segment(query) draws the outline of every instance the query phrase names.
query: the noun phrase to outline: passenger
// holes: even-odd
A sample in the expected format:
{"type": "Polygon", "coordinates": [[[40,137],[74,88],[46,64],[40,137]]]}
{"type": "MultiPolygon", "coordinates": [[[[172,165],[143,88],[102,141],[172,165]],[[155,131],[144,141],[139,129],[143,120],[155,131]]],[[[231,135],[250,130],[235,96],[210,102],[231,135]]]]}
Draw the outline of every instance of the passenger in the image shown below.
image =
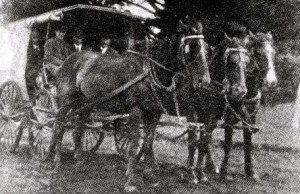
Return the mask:
{"type": "Polygon", "coordinates": [[[83,39],[84,39],[83,35],[83,31],[81,30],[75,30],[74,35],[73,33],[73,37],[72,41],[73,39],[72,51],[75,52],[81,52],[83,49],[83,39]]]}
{"type": "Polygon", "coordinates": [[[85,38],[83,34],[83,31],[79,29],[75,30],[75,31],[73,35],[73,40],[72,51],[75,52],[80,52],[86,50],[92,51],[92,47],[88,46],[84,43],[84,38],[85,38]]]}
{"type": "Polygon", "coordinates": [[[40,69],[42,68],[43,58],[43,48],[39,31],[35,29],[33,29],[30,39],[27,51],[27,61],[25,71],[25,79],[28,95],[30,100],[34,100],[35,91],[38,87],[37,83],[36,82],[36,78],[38,77],[40,69]]]}
{"type": "Polygon", "coordinates": [[[110,55],[119,55],[119,53],[110,46],[111,42],[111,39],[109,38],[102,38],[101,41],[100,50],[101,54],[110,55]]]}
{"type": "Polygon", "coordinates": [[[65,35],[67,30],[65,26],[60,25],[56,27],[55,33],[55,37],[50,39],[46,41],[44,48],[45,53],[44,54],[44,60],[46,68],[47,68],[52,76],[55,76],[59,68],[67,58],[72,52],[71,46],[64,40],[65,35]]]}

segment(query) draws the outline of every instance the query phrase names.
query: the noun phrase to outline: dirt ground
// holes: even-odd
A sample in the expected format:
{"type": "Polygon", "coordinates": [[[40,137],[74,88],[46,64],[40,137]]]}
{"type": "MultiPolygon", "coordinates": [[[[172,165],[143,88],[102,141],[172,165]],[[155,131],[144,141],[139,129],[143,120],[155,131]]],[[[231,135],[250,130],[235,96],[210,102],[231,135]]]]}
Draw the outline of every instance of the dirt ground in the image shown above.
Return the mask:
{"type": "MultiPolygon", "coordinates": [[[[223,182],[217,179],[216,175],[208,175],[212,179],[206,184],[201,184],[195,185],[180,180],[181,168],[185,163],[187,152],[186,145],[182,142],[174,144],[165,140],[160,140],[155,143],[155,153],[159,166],[158,173],[161,183],[158,188],[150,188],[143,184],[143,177],[140,168],[136,168],[136,185],[138,186],[140,193],[157,193],[161,194],[178,193],[212,193],[273,193],[283,194],[300,193],[300,151],[291,149],[272,149],[265,147],[257,147],[254,152],[256,170],[260,177],[261,182],[254,182],[246,180],[243,176],[243,155],[241,145],[237,144],[233,148],[229,171],[234,179],[230,182],[223,182]]],[[[1,175],[0,188],[0,193],[18,193],[16,194],[38,193],[123,193],[123,185],[125,182],[125,161],[114,153],[113,146],[111,137],[106,139],[98,153],[94,155],[86,156],[86,161],[80,172],[75,172],[75,162],[70,153],[66,152],[63,156],[63,168],[57,173],[53,173],[50,166],[39,162],[31,157],[26,145],[22,145],[16,154],[7,153],[4,149],[0,151],[0,171],[1,175]]],[[[214,158],[218,166],[223,156],[220,142],[215,142],[213,146],[214,158]]]]}

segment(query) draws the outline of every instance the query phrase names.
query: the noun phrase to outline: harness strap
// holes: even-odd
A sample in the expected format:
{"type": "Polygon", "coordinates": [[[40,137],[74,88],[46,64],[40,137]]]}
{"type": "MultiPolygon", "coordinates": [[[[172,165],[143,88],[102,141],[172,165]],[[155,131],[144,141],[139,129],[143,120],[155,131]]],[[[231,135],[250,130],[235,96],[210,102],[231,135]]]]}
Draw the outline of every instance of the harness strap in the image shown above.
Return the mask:
{"type": "Polygon", "coordinates": [[[260,100],[261,100],[262,95],[261,92],[262,91],[258,91],[256,96],[252,98],[248,99],[244,99],[244,103],[249,104],[256,103],[260,100]]]}
{"type": "Polygon", "coordinates": [[[192,35],[184,37],[181,39],[181,44],[184,44],[185,40],[192,39],[204,39],[204,36],[202,35],[192,35]]]}
{"type": "Polygon", "coordinates": [[[162,65],[158,62],[154,60],[146,55],[140,53],[132,50],[127,50],[127,52],[132,53],[139,56],[144,58],[150,61],[151,62],[152,62],[159,67],[167,71],[175,74],[176,72],[162,65]]]}

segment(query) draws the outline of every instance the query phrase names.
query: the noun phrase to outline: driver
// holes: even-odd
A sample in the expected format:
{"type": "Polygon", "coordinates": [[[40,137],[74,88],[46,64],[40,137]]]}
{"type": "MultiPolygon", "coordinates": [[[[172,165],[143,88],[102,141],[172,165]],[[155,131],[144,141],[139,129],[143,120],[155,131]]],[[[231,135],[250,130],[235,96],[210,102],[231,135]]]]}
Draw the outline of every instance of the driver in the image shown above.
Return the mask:
{"type": "Polygon", "coordinates": [[[58,25],[55,30],[55,37],[50,39],[46,41],[44,48],[44,60],[46,68],[47,68],[52,76],[55,76],[59,68],[63,63],[66,59],[72,52],[71,46],[64,40],[65,35],[67,30],[65,26],[61,25],[58,25]]]}

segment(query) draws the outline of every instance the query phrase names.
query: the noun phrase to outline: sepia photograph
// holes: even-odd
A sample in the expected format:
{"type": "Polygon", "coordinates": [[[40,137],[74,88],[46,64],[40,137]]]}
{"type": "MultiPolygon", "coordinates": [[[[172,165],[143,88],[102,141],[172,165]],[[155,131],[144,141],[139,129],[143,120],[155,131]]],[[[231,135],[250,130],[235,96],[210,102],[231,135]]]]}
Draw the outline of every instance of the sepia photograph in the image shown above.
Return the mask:
{"type": "Polygon", "coordinates": [[[0,0],[0,194],[185,194],[300,194],[300,0],[92,0],[0,0]]]}

